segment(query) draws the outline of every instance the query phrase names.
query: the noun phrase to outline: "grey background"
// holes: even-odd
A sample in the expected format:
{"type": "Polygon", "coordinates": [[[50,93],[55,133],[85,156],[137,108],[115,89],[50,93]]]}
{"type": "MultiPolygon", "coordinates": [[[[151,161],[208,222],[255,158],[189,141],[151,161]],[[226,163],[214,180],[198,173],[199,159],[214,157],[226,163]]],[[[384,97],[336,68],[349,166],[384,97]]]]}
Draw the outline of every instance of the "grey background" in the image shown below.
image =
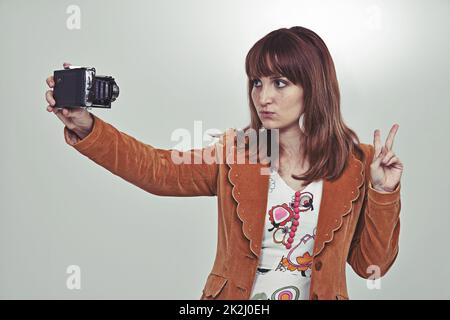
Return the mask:
{"type": "Polygon", "coordinates": [[[382,281],[381,290],[367,290],[365,281],[348,268],[347,273],[350,299],[431,299],[450,298],[450,285],[448,237],[450,224],[448,198],[449,129],[450,1],[236,1],[34,1],[0,0],[0,91],[2,99],[0,123],[1,142],[0,261],[0,299],[81,298],[198,299],[215,257],[217,230],[216,197],[174,198],[154,196],[122,180],[90,161],[64,142],[62,122],[45,110],[46,78],[65,61],[84,66],[95,66],[100,74],[115,76],[122,92],[111,110],[92,110],[95,114],[125,132],[149,144],[162,148],[172,148],[176,143],[170,139],[172,131],[182,127],[192,131],[195,119],[203,121],[203,128],[242,128],[249,120],[246,94],[245,55],[256,41],[274,29],[299,25],[310,28],[319,34],[327,44],[335,61],[342,94],[342,111],[347,124],[357,132],[362,142],[373,143],[373,130],[380,128],[383,142],[391,126],[397,122],[400,126],[393,149],[406,165],[402,180],[402,199],[400,252],[396,263],[382,281]],[[66,29],[66,8],[73,3],[81,8],[81,30],[66,29]],[[81,267],[81,290],[68,290],[66,269],[70,264],[81,267]]]}

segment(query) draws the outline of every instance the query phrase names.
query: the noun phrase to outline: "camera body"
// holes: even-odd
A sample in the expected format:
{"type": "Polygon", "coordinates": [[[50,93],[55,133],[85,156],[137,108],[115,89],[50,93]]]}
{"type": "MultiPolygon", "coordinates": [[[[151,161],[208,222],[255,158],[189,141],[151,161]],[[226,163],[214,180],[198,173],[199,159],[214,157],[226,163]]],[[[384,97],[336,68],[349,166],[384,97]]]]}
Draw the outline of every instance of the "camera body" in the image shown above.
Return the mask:
{"type": "Polygon", "coordinates": [[[79,67],[71,67],[67,69],[54,71],[54,80],[55,84],[53,93],[56,103],[55,108],[62,108],[90,107],[103,108],[111,108],[111,102],[115,101],[119,94],[119,88],[112,76],[97,76],[95,68],[79,67]]]}

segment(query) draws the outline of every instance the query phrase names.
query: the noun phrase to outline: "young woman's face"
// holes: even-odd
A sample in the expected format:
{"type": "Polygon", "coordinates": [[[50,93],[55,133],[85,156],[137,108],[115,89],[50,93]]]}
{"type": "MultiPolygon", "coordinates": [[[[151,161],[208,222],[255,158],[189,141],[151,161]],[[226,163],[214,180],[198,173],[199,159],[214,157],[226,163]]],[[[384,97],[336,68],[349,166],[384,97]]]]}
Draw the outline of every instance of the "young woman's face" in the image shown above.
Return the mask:
{"type": "Polygon", "coordinates": [[[281,76],[273,76],[267,77],[257,78],[253,80],[253,85],[251,94],[256,110],[264,128],[269,129],[283,129],[294,125],[298,127],[298,121],[303,109],[303,88],[299,85],[295,85],[285,77],[281,76]],[[274,112],[269,114],[264,112],[274,112]]]}

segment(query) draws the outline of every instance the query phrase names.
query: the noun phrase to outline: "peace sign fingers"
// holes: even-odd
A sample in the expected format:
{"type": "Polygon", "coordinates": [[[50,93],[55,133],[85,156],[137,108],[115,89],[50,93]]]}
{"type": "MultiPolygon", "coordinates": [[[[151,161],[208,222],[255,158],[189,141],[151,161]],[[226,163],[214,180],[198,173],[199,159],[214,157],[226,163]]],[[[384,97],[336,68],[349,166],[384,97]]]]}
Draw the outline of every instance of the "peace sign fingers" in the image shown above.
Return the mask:
{"type": "MultiPolygon", "coordinates": [[[[399,126],[398,124],[394,124],[392,127],[386,140],[384,148],[386,153],[392,149],[394,141],[395,136],[398,130],[399,126]]],[[[383,150],[383,146],[381,142],[380,134],[380,130],[378,128],[374,133],[374,140],[373,145],[374,143],[374,149],[375,157],[377,157],[383,150]]]]}
{"type": "Polygon", "coordinates": [[[386,144],[385,145],[387,149],[387,151],[391,150],[393,146],[395,135],[399,127],[399,125],[398,124],[394,124],[392,127],[386,140],[386,144]]]}
{"type": "Polygon", "coordinates": [[[374,148],[374,158],[377,158],[382,150],[382,146],[380,136],[380,130],[376,129],[374,133],[374,142],[373,140],[374,148]]]}

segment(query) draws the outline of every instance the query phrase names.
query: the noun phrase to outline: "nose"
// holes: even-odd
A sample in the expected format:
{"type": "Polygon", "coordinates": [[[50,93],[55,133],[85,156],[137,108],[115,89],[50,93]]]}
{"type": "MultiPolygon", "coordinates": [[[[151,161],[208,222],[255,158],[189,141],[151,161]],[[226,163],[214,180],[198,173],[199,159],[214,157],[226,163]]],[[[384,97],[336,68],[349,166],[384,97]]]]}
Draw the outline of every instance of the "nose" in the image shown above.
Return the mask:
{"type": "Polygon", "coordinates": [[[261,106],[264,106],[273,102],[273,92],[269,86],[262,86],[262,88],[260,90],[258,99],[261,106]]]}

